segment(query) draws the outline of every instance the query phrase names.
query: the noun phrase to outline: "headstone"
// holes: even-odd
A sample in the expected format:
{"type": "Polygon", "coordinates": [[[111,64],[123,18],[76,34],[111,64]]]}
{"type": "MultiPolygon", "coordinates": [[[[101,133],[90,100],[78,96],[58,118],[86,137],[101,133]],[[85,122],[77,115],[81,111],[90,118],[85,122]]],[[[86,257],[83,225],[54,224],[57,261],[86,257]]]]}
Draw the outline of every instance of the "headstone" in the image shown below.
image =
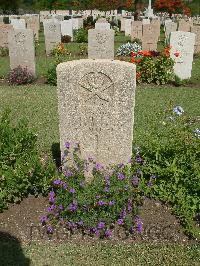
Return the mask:
{"type": "Polygon", "coordinates": [[[191,27],[191,32],[196,34],[195,43],[194,53],[200,53],[200,24],[199,26],[197,25],[191,27]]]}
{"type": "Polygon", "coordinates": [[[65,20],[61,22],[61,32],[62,36],[67,36],[65,35],[71,36],[71,40],[73,41],[73,28],[72,19],[68,20],[65,20]]]}
{"type": "Polygon", "coordinates": [[[140,21],[132,21],[131,28],[131,41],[135,40],[133,39],[138,39],[142,41],[142,22],[140,21]]]}
{"type": "Polygon", "coordinates": [[[126,18],[125,17],[121,17],[121,29],[120,29],[123,33],[125,30],[125,22],[126,18]]]}
{"type": "Polygon", "coordinates": [[[27,29],[23,30],[15,29],[17,30],[10,30],[8,36],[9,50],[10,64],[10,68],[13,69],[19,66],[23,67],[23,68],[27,67],[28,70],[34,75],[35,75],[35,54],[34,37],[33,32],[31,29],[27,29]]]}
{"type": "Polygon", "coordinates": [[[177,23],[173,22],[169,22],[171,23],[167,23],[165,27],[165,35],[167,39],[172,31],[173,32],[177,30],[177,23]]]}
{"type": "Polygon", "coordinates": [[[133,20],[134,19],[125,19],[125,36],[131,36],[131,24],[133,20]]]}
{"type": "Polygon", "coordinates": [[[102,18],[100,20],[99,18],[95,24],[95,29],[100,30],[110,30],[110,23],[108,23],[106,19],[102,18]]]}
{"type": "Polygon", "coordinates": [[[177,31],[176,32],[172,32],[170,36],[170,47],[171,45],[170,55],[173,60],[175,60],[174,71],[175,74],[181,79],[189,79],[191,76],[193,58],[195,41],[195,33],[177,31]],[[176,56],[177,54],[178,52],[178,56],[176,56]]]}
{"type": "Polygon", "coordinates": [[[79,30],[77,29],[83,28],[83,19],[81,18],[73,18],[72,21],[74,31],[75,30],[79,30]]]}
{"type": "Polygon", "coordinates": [[[8,37],[9,31],[13,30],[13,26],[9,24],[4,24],[0,25],[0,47],[7,47],[8,49],[8,37]]]}
{"type": "Polygon", "coordinates": [[[34,33],[34,36],[36,40],[39,40],[39,28],[40,30],[39,16],[35,15],[34,16],[30,16],[26,19],[27,29],[32,29],[34,33]]]}
{"type": "Polygon", "coordinates": [[[16,29],[26,29],[26,23],[24,19],[11,19],[11,25],[13,25],[13,28],[16,29]]]}
{"type": "Polygon", "coordinates": [[[90,29],[88,32],[88,58],[91,59],[114,59],[114,30],[102,30],[90,29]]]}
{"type": "Polygon", "coordinates": [[[156,19],[153,19],[151,23],[151,24],[155,31],[156,37],[159,41],[160,37],[160,21],[156,19]]]}
{"type": "Polygon", "coordinates": [[[190,32],[191,28],[191,23],[184,20],[184,19],[180,19],[182,20],[179,20],[178,27],[178,31],[181,31],[190,32]]]}
{"type": "Polygon", "coordinates": [[[143,29],[142,46],[142,50],[146,50],[153,51],[157,50],[157,42],[158,40],[156,35],[156,31],[154,27],[153,28],[152,24],[145,24],[147,25],[143,25],[143,29]]]}
{"type": "Polygon", "coordinates": [[[61,32],[60,25],[61,24],[50,21],[51,22],[44,22],[44,30],[45,40],[46,54],[49,56],[53,48],[55,48],[60,42],[61,44],[61,32]]]}
{"type": "Polygon", "coordinates": [[[150,19],[143,19],[142,22],[143,25],[150,24],[150,19]]]}
{"type": "Polygon", "coordinates": [[[94,60],[87,59],[75,61],[67,62],[58,65],[57,69],[59,118],[60,142],[62,155],[65,149],[65,142],[69,141],[73,143],[79,143],[82,157],[84,160],[91,156],[98,162],[107,166],[121,163],[125,163],[131,158],[132,152],[135,97],[136,79],[136,69],[135,65],[127,62],[106,60],[94,60]]]}

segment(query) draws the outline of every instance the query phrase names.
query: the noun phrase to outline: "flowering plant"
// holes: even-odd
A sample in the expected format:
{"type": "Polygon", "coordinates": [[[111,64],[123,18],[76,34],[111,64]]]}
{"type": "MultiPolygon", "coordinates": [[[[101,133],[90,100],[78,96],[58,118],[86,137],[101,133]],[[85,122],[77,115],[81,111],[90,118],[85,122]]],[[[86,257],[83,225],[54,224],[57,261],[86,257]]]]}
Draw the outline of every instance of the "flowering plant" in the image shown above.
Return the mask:
{"type": "MultiPolygon", "coordinates": [[[[133,52],[131,53],[132,59],[131,57],[131,62],[136,64],[137,66],[137,72],[136,74],[137,82],[140,83],[144,82],[149,83],[153,82],[157,84],[165,84],[173,80],[174,75],[173,68],[174,63],[173,59],[170,58],[170,47],[166,47],[163,52],[151,51],[143,51],[133,52]]],[[[175,55],[178,56],[178,53],[175,55]]]]}
{"type": "Polygon", "coordinates": [[[7,78],[10,85],[22,85],[29,84],[33,82],[35,78],[33,74],[29,71],[28,71],[27,67],[25,68],[18,66],[10,71],[7,78]]]}
{"type": "Polygon", "coordinates": [[[51,51],[51,55],[59,57],[57,56],[60,56],[69,55],[70,53],[65,47],[63,43],[58,44],[54,49],[53,47],[53,50],[51,51]]]}
{"type": "Polygon", "coordinates": [[[80,230],[85,234],[94,235],[101,237],[110,237],[113,233],[115,226],[120,226],[124,228],[127,233],[142,232],[142,222],[138,215],[137,205],[141,203],[140,179],[143,173],[138,169],[142,162],[142,158],[136,157],[134,161],[125,164],[121,164],[116,166],[109,170],[92,158],[84,161],[80,160],[78,147],[71,148],[71,143],[67,142],[66,145],[65,155],[63,157],[63,172],[60,177],[53,181],[53,189],[49,194],[49,206],[47,210],[47,215],[41,217],[41,222],[46,225],[49,233],[52,233],[54,229],[57,225],[63,225],[69,230],[73,231],[80,230]],[[88,170],[92,164],[93,181],[90,183],[86,183],[84,174],[90,170],[88,170]],[[74,163],[73,167],[66,167],[66,163],[70,158],[70,149],[72,149],[74,163]]]}
{"type": "Polygon", "coordinates": [[[128,42],[128,43],[121,45],[118,49],[116,55],[119,56],[130,56],[132,52],[133,53],[136,53],[140,51],[141,51],[142,47],[141,49],[141,44],[140,46],[137,42],[131,43],[128,42]]]}

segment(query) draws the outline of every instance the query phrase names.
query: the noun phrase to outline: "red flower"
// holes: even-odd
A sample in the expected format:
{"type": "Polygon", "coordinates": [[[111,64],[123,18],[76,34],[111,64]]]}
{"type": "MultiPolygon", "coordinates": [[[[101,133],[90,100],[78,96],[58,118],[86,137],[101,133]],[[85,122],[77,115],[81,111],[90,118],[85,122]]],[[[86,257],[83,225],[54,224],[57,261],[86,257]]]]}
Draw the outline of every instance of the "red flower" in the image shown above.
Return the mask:
{"type": "Polygon", "coordinates": [[[180,53],[180,52],[177,51],[174,53],[175,57],[179,57],[180,53]]]}
{"type": "Polygon", "coordinates": [[[133,57],[137,56],[137,53],[133,52],[131,54],[132,58],[133,57]]]}

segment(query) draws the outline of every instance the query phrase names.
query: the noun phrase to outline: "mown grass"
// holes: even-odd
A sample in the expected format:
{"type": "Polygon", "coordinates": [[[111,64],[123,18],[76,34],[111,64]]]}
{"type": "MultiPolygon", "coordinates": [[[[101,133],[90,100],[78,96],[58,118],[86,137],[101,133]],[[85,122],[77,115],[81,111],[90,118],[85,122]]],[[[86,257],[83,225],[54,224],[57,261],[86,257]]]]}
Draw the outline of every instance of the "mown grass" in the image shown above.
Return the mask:
{"type": "MultiPolygon", "coordinates": [[[[38,135],[38,145],[41,150],[51,150],[52,145],[59,142],[58,117],[57,94],[56,87],[45,85],[40,86],[34,85],[28,86],[0,86],[0,113],[5,108],[11,109],[13,120],[13,122],[23,117],[27,118],[31,127],[34,128],[38,135]]],[[[169,107],[170,103],[174,106],[181,105],[185,111],[192,116],[199,116],[199,110],[200,88],[178,87],[141,86],[138,86],[136,90],[135,122],[134,129],[134,142],[138,145],[148,140],[148,133],[153,133],[153,128],[156,122],[159,130],[160,116],[160,112],[169,107]]]]}
{"type": "Polygon", "coordinates": [[[88,245],[67,243],[58,245],[53,245],[49,243],[45,245],[36,244],[32,244],[29,246],[24,246],[22,250],[17,245],[9,243],[3,243],[0,252],[0,265],[33,265],[37,266],[52,265],[56,266],[59,265],[105,265],[103,266],[110,265],[132,265],[143,266],[147,265],[158,266],[189,266],[187,265],[198,266],[200,262],[200,253],[198,245],[192,245],[188,246],[184,245],[161,245],[133,244],[116,244],[102,243],[94,244],[88,243],[88,245]]]}

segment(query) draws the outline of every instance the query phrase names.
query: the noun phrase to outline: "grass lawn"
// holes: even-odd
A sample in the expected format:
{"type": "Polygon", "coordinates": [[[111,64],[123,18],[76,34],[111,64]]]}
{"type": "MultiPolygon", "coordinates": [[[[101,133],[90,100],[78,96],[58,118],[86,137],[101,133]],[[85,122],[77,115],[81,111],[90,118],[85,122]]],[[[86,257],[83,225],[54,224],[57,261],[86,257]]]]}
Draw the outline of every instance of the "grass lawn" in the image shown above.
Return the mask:
{"type": "Polygon", "coordinates": [[[59,265],[105,265],[132,265],[143,266],[147,265],[158,266],[166,266],[170,265],[185,266],[191,265],[192,266],[198,266],[200,262],[200,251],[198,245],[193,245],[189,246],[183,245],[165,245],[129,244],[108,244],[103,243],[83,245],[84,244],[70,244],[72,243],[56,245],[48,244],[44,245],[38,244],[32,244],[29,246],[24,246],[22,251],[17,244],[7,243],[2,243],[0,254],[0,259],[1,265],[33,265],[37,266],[52,265],[56,266],[59,265]],[[31,264],[26,264],[28,262],[31,264]]]}

